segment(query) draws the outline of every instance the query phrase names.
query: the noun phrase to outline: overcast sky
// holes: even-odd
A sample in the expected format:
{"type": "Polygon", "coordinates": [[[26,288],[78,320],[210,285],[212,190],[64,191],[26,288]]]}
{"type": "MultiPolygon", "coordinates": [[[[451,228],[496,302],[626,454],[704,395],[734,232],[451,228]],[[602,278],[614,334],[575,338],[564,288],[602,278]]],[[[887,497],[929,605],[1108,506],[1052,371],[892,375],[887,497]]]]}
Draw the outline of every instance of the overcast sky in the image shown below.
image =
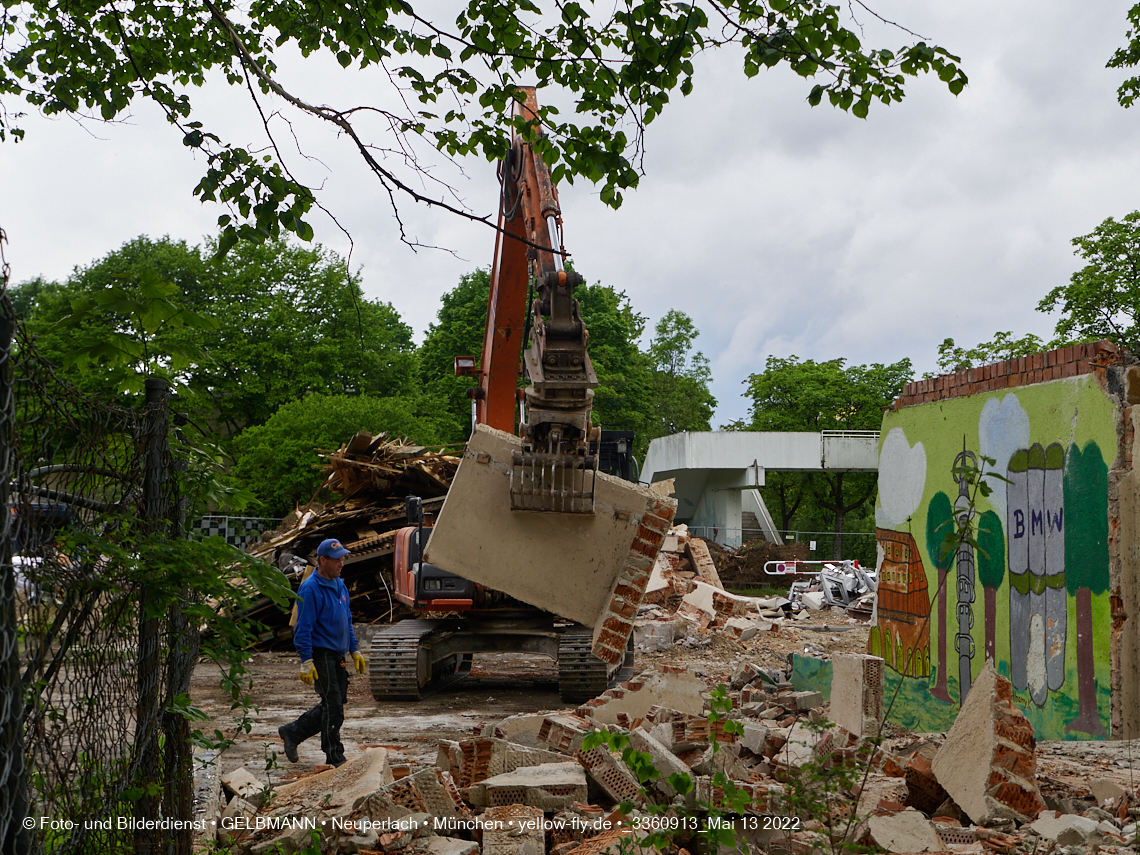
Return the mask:
{"type": "MultiPolygon", "coordinates": [[[[690,314],[702,333],[697,345],[711,361],[719,407],[713,427],[747,415],[742,383],[771,356],[887,363],[910,357],[918,373],[934,369],[938,343],[948,336],[969,347],[1001,330],[1051,336],[1053,320],[1034,310],[1038,301],[1079,267],[1069,240],[1140,207],[1140,107],[1127,111],[1115,104],[1115,88],[1126,75],[1103,66],[1125,39],[1127,2],[875,2],[875,9],[959,54],[971,84],[955,99],[935,78],[910,82],[904,103],[874,108],[865,122],[826,106],[808,108],[809,83],[780,68],[747,81],[734,54],[704,57],[693,95],[672,105],[649,129],[645,177],[618,212],[605,207],[589,184],[560,187],[568,248],[586,279],[622,289],[651,325],[672,307],[690,314]]],[[[198,241],[213,231],[219,208],[197,202],[190,192],[205,169],[155,111],[140,103],[129,121],[116,127],[29,116],[25,142],[0,144],[0,224],[8,234],[7,256],[15,282],[41,275],[59,279],[140,234],[198,241]]],[[[323,184],[321,199],[354,237],[353,262],[370,297],[391,302],[420,337],[435,317],[440,297],[462,273],[491,263],[494,238],[490,229],[405,204],[402,214],[413,237],[454,251],[411,250],[399,241],[385,193],[365,172],[347,142],[299,122],[294,128],[305,151],[320,161],[295,161],[306,180],[323,184]]],[[[296,61],[282,66],[284,84],[312,102],[365,101],[375,82],[316,61],[296,61]]],[[[224,128],[238,142],[263,143],[241,90],[221,86],[197,97],[208,127],[224,128]]],[[[493,165],[472,161],[440,169],[472,210],[485,215],[498,203],[493,165]]],[[[344,254],[349,242],[329,219],[314,216],[317,240],[344,254]]],[[[905,37],[874,31],[875,44],[897,48],[905,37]]]]}

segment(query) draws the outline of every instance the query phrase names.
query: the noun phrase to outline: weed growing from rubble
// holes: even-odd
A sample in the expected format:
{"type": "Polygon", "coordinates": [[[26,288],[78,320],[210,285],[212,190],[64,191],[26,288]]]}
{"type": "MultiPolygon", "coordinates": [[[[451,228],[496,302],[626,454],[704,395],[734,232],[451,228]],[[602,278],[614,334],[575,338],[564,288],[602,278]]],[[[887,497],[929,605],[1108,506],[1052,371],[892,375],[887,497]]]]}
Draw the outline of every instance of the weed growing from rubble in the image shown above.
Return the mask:
{"type": "MultiPolygon", "coordinates": [[[[801,829],[817,833],[808,845],[813,852],[860,853],[879,851],[877,847],[859,843],[852,838],[854,828],[867,817],[858,815],[860,783],[869,767],[874,747],[863,742],[854,748],[830,748],[821,758],[817,751],[815,758],[794,768],[789,764],[781,769],[779,777],[784,789],[769,813],[802,819],[801,829]]],[[[830,747],[834,722],[803,722],[818,744],[830,747]]]]}

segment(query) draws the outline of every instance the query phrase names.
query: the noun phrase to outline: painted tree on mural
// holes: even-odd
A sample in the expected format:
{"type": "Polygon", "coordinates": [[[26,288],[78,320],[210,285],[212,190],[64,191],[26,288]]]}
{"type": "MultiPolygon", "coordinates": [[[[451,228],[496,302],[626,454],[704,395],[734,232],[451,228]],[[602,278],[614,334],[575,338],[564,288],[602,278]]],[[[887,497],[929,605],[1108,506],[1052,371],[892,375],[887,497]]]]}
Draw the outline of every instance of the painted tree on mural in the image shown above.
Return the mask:
{"type": "Polygon", "coordinates": [[[997,592],[1004,579],[1006,562],[1004,532],[1000,516],[992,510],[988,510],[981,515],[977,537],[979,548],[977,558],[978,576],[984,590],[985,660],[996,664],[996,614],[997,592]]]}
{"type": "Polygon", "coordinates": [[[926,524],[926,549],[938,569],[938,603],[937,607],[938,635],[938,649],[937,682],[930,694],[946,703],[952,701],[947,686],[947,596],[946,576],[955,556],[953,552],[942,554],[946,535],[954,526],[953,510],[948,496],[940,491],[932,497],[928,510],[926,524]]]}
{"type": "Polygon", "coordinates": [[[1067,591],[1075,598],[1077,638],[1077,675],[1079,702],[1079,715],[1067,725],[1067,730],[1103,737],[1107,736],[1097,709],[1093,633],[1092,596],[1105,594],[1109,586],[1108,523],[1107,515],[1108,489],[1107,466],[1098,445],[1089,441],[1083,452],[1075,445],[1070,448],[1064,476],[1064,504],[1068,518],[1065,546],[1067,591]]]}

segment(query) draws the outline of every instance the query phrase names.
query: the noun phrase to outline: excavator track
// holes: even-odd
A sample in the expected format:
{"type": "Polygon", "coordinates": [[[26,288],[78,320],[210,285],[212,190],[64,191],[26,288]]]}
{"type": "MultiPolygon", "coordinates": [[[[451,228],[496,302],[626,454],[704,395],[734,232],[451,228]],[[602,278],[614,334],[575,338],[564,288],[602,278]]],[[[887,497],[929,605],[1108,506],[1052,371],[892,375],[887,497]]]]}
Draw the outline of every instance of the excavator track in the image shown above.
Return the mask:
{"type": "Polygon", "coordinates": [[[471,668],[471,654],[459,654],[433,666],[430,659],[430,648],[423,644],[424,640],[447,625],[447,621],[427,620],[405,620],[381,630],[374,635],[371,644],[369,676],[372,695],[377,701],[404,700],[418,700],[440,690],[466,676],[471,668]]]}
{"type": "Polygon", "coordinates": [[[581,703],[596,697],[611,686],[630,677],[632,670],[632,648],[628,649],[625,659],[619,668],[611,672],[608,665],[592,654],[592,630],[586,627],[573,627],[564,631],[560,637],[558,657],[559,689],[561,700],[567,703],[581,703]]]}

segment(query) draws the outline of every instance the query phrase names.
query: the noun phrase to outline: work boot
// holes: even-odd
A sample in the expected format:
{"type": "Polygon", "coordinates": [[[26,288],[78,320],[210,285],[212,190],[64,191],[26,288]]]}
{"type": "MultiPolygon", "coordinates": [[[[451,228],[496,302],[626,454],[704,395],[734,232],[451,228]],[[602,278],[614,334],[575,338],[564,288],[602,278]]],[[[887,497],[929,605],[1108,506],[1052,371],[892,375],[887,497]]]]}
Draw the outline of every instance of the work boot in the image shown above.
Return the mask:
{"type": "Polygon", "coordinates": [[[284,744],[284,751],[285,755],[290,762],[295,763],[299,762],[298,745],[289,735],[285,725],[278,728],[278,733],[284,744]]]}

